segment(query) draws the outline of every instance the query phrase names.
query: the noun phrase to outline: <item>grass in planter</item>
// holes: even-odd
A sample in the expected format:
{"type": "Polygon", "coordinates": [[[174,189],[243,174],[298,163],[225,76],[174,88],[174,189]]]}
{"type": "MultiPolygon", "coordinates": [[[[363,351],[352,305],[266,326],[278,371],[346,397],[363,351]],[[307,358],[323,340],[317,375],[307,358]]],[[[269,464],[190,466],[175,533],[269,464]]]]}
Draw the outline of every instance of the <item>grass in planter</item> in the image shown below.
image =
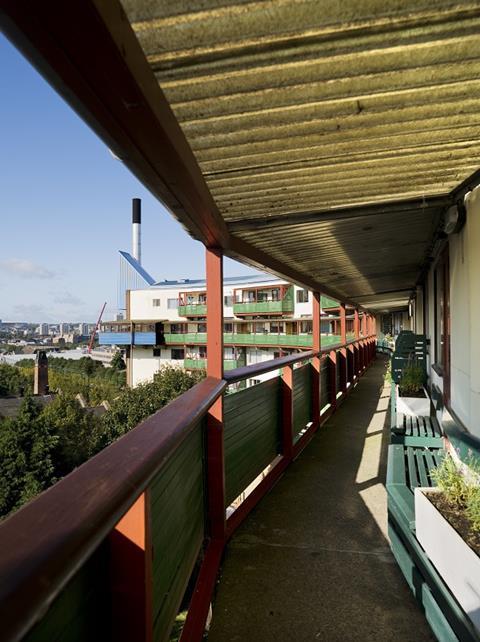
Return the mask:
{"type": "Polygon", "coordinates": [[[425,374],[423,367],[414,362],[409,362],[404,368],[400,379],[399,386],[401,396],[410,397],[424,397],[424,393],[423,388],[424,384],[425,374]]]}
{"type": "Polygon", "coordinates": [[[468,476],[463,474],[450,454],[447,454],[437,468],[431,470],[430,474],[441,493],[429,493],[428,498],[442,515],[459,534],[475,553],[480,556],[480,489],[479,485],[480,467],[471,456],[467,459],[466,464],[470,472],[468,476]]]}

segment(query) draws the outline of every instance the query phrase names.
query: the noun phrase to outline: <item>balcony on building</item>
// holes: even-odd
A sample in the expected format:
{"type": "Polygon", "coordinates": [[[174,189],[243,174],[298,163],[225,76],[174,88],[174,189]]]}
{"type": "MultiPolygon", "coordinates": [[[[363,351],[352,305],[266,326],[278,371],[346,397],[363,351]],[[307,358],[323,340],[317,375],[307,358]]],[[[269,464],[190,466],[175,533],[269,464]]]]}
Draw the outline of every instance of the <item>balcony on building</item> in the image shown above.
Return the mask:
{"type": "Polygon", "coordinates": [[[251,288],[234,289],[233,309],[234,315],[282,314],[294,312],[293,286],[286,284],[282,284],[277,286],[266,286],[251,288]]]}
{"type": "MultiPolygon", "coordinates": [[[[480,590],[465,609],[418,540],[415,492],[432,484],[432,471],[450,451],[466,467],[470,453],[480,463],[480,155],[480,46],[480,6],[471,2],[312,2],[305,0],[274,2],[149,2],[142,0],[76,2],[73,17],[70,3],[11,1],[2,2],[0,21],[5,32],[135,175],[205,249],[207,301],[182,302],[202,312],[163,326],[164,339],[181,365],[204,366],[207,377],[0,523],[0,616],[2,640],[114,640],[118,642],[167,642],[182,619],[181,642],[252,640],[474,642],[480,640],[480,590]],[[393,375],[415,358],[430,401],[425,416],[397,417],[398,386],[389,382],[389,358],[393,375]],[[223,319],[223,274],[225,256],[270,273],[284,284],[236,290],[232,319],[223,319]],[[295,287],[301,287],[312,300],[312,319],[296,318],[295,287]],[[237,357],[254,345],[258,362],[241,367],[237,357]],[[262,346],[282,345],[274,359],[263,360],[262,346]]],[[[159,338],[132,325],[105,324],[101,341],[127,345],[159,338]]]]}
{"type": "Polygon", "coordinates": [[[206,291],[203,292],[180,292],[179,296],[178,315],[184,317],[206,317],[207,307],[206,291]]]}
{"type": "Polygon", "coordinates": [[[132,327],[130,322],[120,321],[116,322],[112,321],[113,322],[105,322],[101,324],[99,332],[99,345],[114,345],[123,346],[130,345],[133,339],[132,332],[132,327]]]}

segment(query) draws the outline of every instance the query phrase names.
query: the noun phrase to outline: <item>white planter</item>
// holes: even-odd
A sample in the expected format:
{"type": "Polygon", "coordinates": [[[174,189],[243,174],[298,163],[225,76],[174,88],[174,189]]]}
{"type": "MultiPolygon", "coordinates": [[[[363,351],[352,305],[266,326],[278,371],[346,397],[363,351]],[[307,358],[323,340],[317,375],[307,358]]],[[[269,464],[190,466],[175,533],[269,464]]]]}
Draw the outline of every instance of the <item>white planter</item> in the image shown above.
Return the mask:
{"type": "Polygon", "coordinates": [[[465,542],[456,531],[440,513],[429,500],[426,495],[441,491],[437,489],[425,488],[415,488],[415,514],[416,536],[430,560],[476,628],[480,632],[480,558],[465,542]]]}
{"type": "MultiPolygon", "coordinates": [[[[400,396],[398,384],[396,390],[397,411],[397,415],[418,416],[430,416],[430,400],[424,388],[425,398],[400,396]]],[[[403,424],[403,417],[402,419],[402,426],[403,424]]]]}

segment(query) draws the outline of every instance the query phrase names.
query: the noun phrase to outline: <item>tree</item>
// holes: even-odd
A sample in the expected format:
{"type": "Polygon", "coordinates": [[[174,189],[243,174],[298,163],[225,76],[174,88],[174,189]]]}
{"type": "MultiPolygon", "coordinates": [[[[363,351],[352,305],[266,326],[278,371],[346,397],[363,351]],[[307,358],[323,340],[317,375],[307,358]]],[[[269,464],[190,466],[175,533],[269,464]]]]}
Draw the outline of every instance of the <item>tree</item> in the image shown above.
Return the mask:
{"type": "Polygon", "coordinates": [[[111,410],[104,414],[97,428],[98,432],[97,445],[99,449],[105,447],[130,430],[143,420],[174,399],[185,392],[202,379],[206,375],[201,371],[192,373],[173,366],[164,366],[154,377],[154,382],[141,384],[132,389],[126,389],[112,404],[111,410]]]}
{"type": "Polygon", "coordinates": [[[110,364],[111,368],[118,371],[126,369],[126,365],[121,354],[121,352],[117,351],[112,358],[110,364]]]}
{"type": "Polygon", "coordinates": [[[53,457],[55,477],[59,478],[64,476],[87,460],[96,449],[94,438],[95,433],[94,426],[97,417],[83,410],[77,400],[70,394],[63,394],[57,396],[42,412],[42,420],[49,430],[57,438],[53,457]]]}
{"type": "Polygon", "coordinates": [[[16,419],[3,421],[0,430],[0,513],[4,515],[28,501],[55,482],[53,458],[53,454],[57,441],[56,437],[45,424],[41,416],[41,409],[32,396],[27,395],[23,401],[16,419]]]}

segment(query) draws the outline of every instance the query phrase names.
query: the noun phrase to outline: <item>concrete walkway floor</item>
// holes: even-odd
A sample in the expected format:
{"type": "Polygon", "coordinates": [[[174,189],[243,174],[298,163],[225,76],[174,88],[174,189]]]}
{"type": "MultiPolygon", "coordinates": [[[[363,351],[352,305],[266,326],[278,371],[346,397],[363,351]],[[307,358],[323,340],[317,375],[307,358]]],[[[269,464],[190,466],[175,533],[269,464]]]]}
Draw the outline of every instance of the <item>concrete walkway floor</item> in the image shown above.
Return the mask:
{"type": "Polygon", "coordinates": [[[212,624],[207,642],[305,642],[309,641],[338,642],[388,641],[419,642],[434,640],[426,622],[390,552],[386,534],[387,518],[385,479],[389,423],[389,387],[382,384],[387,360],[379,357],[339,409],[318,433],[300,457],[291,465],[277,485],[258,505],[238,530],[228,546],[214,604],[212,624]]]}

